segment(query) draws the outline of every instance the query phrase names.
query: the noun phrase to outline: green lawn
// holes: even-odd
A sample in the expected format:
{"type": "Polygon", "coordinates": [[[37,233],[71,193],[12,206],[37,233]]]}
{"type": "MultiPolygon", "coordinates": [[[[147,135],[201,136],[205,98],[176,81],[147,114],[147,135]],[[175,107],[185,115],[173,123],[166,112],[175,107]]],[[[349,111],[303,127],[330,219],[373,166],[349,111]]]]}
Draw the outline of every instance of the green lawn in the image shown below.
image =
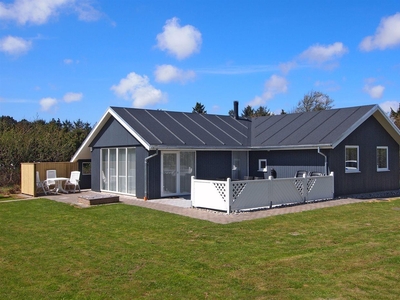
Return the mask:
{"type": "Polygon", "coordinates": [[[217,224],[138,207],[121,204],[101,206],[83,209],[52,201],[41,199],[27,201],[0,203],[0,299],[246,299],[398,299],[400,294],[400,201],[361,203],[224,225],[217,224]]]}

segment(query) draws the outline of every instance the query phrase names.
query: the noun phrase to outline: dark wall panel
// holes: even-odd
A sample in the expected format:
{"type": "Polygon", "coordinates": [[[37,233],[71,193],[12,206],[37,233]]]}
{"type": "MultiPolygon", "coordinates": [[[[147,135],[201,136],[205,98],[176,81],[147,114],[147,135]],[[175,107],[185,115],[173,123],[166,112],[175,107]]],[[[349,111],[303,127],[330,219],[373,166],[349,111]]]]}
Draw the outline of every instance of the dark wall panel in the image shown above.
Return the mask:
{"type": "MultiPolygon", "coordinates": [[[[149,199],[156,199],[161,197],[161,152],[158,152],[158,155],[148,160],[148,187],[149,199]]],[[[151,151],[148,155],[152,155],[156,153],[155,151],[151,151]]],[[[144,171],[144,166],[143,169],[144,171]]]]}
{"type": "Polygon", "coordinates": [[[101,168],[100,161],[100,149],[94,148],[91,154],[92,154],[92,160],[91,167],[92,169],[91,174],[91,189],[94,191],[100,191],[100,166],[101,168]]]}
{"type": "Polygon", "coordinates": [[[249,175],[252,176],[263,177],[264,173],[258,171],[258,159],[267,159],[268,170],[266,176],[271,176],[271,169],[274,168],[277,173],[277,178],[288,178],[293,177],[298,170],[305,170],[309,172],[313,171],[325,173],[325,160],[323,156],[317,153],[317,150],[299,150],[295,151],[289,150],[284,150],[280,151],[254,151],[249,153],[249,175]]]}
{"type": "Polygon", "coordinates": [[[231,151],[197,151],[196,158],[196,178],[201,179],[215,179],[226,178],[231,177],[232,159],[232,155],[231,151]]]}
{"type": "Polygon", "coordinates": [[[114,147],[120,147],[140,145],[140,144],[121,124],[113,118],[110,118],[93,141],[90,146],[99,148],[99,147],[103,148],[114,147]]]}
{"type": "Polygon", "coordinates": [[[391,137],[380,125],[374,117],[370,117],[358,128],[333,150],[329,158],[331,171],[335,172],[335,196],[341,195],[399,189],[399,146],[391,137]],[[360,173],[345,173],[345,145],[350,146],[359,146],[359,161],[360,173]],[[389,171],[381,172],[377,172],[377,165],[376,150],[377,146],[389,146],[389,171]]]}

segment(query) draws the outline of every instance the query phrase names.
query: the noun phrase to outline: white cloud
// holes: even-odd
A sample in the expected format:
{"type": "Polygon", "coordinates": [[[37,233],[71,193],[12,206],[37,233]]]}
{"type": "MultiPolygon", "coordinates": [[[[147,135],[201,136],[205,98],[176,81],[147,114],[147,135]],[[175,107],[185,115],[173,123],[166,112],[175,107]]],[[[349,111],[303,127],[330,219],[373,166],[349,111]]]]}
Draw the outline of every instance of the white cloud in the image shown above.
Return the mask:
{"type": "Polygon", "coordinates": [[[143,108],[149,105],[154,105],[166,101],[166,96],[159,90],[155,88],[150,84],[147,76],[141,76],[131,71],[125,78],[121,79],[118,85],[113,85],[111,88],[117,96],[127,99],[133,100],[133,107],[143,108]]]}
{"type": "Polygon", "coordinates": [[[285,93],[287,92],[287,88],[288,84],[286,78],[277,75],[273,75],[265,82],[265,86],[264,93],[260,96],[256,96],[253,100],[249,102],[249,105],[253,107],[262,106],[264,106],[268,100],[270,100],[278,94],[285,93]]]}
{"type": "Polygon", "coordinates": [[[13,55],[20,55],[25,53],[31,48],[32,44],[32,42],[19,37],[8,36],[3,38],[0,41],[0,51],[13,55]]]}
{"type": "Polygon", "coordinates": [[[42,110],[44,111],[48,111],[52,109],[57,103],[57,99],[48,97],[46,98],[42,98],[39,102],[42,110]]]}
{"type": "Polygon", "coordinates": [[[291,71],[298,68],[305,67],[322,67],[325,69],[334,69],[339,65],[337,60],[350,51],[343,43],[339,42],[334,43],[329,45],[322,45],[316,44],[308,48],[304,51],[298,55],[292,60],[284,63],[279,64],[279,68],[282,74],[287,75],[291,71]],[[304,65],[307,63],[309,65],[304,65]]]}
{"type": "Polygon", "coordinates": [[[78,15],[79,20],[88,22],[95,21],[96,21],[101,18],[102,14],[102,13],[94,8],[90,3],[90,1],[81,1],[75,4],[73,8],[78,15]]]}
{"type": "Polygon", "coordinates": [[[379,105],[384,112],[388,114],[390,114],[392,108],[395,112],[396,111],[399,109],[399,105],[400,103],[397,101],[388,101],[384,102],[379,104],[379,105]]]}
{"type": "Polygon", "coordinates": [[[194,71],[190,70],[185,71],[177,68],[177,67],[170,65],[161,65],[156,67],[156,69],[154,73],[155,77],[155,81],[163,83],[176,82],[184,83],[195,78],[196,75],[194,71]]]}
{"type": "Polygon", "coordinates": [[[83,94],[82,93],[78,93],[68,92],[70,93],[66,93],[63,97],[63,100],[67,103],[69,103],[79,101],[83,98],[83,94]]]}
{"type": "Polygon", "coordinates": [[[382,50],[400,45],[400,12],[393,15],[382,19],[374,35],[365,37],[360,44],[359,47],[362,51],[371,51],[375,49],[379,49],[382,50]]]}
{"type": "Polygon", "coordinates": [[[179,19],[175,17],[174,18],[167,20],[162,33],[158,34],[156,38],[158,43],[157,44],[158,48],[164,51],[165,50],[170,54],[174,56],[180,60],[184,59],[195,53],[200,51],[202,40],[202,36],[200,32],[194,26],[188,25],[181,27],[179,23],[179,19]]]}
{"type": "Polygon", "coordinates": [[[300,58],[305,60],[311,63],[321,64],[341,57],[349,51],[341,42],[336,42],[330,45],[321,45],[317,44],[310,47],[300,54],[300,58]]]}
{"type": "Polygon", "coordinates": [[[15,0],[14,3],[6,4],[0,3],[0,19],[11,20],[23,25],[28,23],[38,25],[47,23],[51,17],[54,17],[65,11],[67,12],[71,10],[76,13],[77,13],[80,20],[89,21],[97,20],[100,17],[101,13],[91,6],[89,0],[15,0]]]}
{"type": "Polygon", "coordinates": [[[299,64],[295,61],[288,61],[290,62],[282,63],[279,66],[279,67],[282,73],[286,75],[287,74],[293,69],[295,69],[298,65],[299,64]]]}
{"type": "Polygon", "coordinates": [[[382,98],[385,87],[381,85],[379,85],[371,86],[370,84],[366,84],[363,89],[363,91],[369,94],[371,98],[375,99],[379,99],[382,98]]]}
{"type": "Polygon", "coordinates": [[[75,60],[68,58],[67,58],[63,60],[63,63],[67,65],[78,64],[81,62],[79,60],[75,60]]]}

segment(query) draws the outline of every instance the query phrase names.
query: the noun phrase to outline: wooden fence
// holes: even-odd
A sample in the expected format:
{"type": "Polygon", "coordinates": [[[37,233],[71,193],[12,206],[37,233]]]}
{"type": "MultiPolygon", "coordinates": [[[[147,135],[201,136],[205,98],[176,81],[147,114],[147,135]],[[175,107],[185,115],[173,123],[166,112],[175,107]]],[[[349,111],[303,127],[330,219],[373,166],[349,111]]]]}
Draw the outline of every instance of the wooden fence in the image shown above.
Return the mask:
{"type": "Polygon", "coordinates": [[[79,171],[78,162],[73,163],[67,162],[44,162],[40,163],[21,163],[21,192],[28,195],[35,196],[37,195],[36,190],[36,171],[38,171],[41,182],[46,179],[46,170],[56,170],[57,177],[65,177],[69,178],[71,171],[79,171]]]}
{"type": "Polygon", "coordinates": [[[248,210],[260,208],[267,208],[280,205],[300,203],[317,200],[333,199],[334,195],[334,176],[332,172],[329,176],[318,176],[294,178],[252,180],[231,181],[230,177],[225,181],[220,181],[200,180],[192,177],[191,188],[191,194],[192,206],[212,209],[226,211],[228,214],[233,211],[248,210]]]}

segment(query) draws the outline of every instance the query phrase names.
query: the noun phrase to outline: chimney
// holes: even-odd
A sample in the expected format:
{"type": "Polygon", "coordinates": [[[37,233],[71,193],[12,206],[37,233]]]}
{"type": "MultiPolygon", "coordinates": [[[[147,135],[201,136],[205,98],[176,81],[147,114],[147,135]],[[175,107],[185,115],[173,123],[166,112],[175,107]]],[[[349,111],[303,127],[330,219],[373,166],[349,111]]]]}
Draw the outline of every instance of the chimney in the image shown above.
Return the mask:
{"type": "Polygon", "coordinates": [[[238,101],[234,101],[234,117],[235,119],[239,119],[239,113],[238,109],[239,103],[238,101]]]}

